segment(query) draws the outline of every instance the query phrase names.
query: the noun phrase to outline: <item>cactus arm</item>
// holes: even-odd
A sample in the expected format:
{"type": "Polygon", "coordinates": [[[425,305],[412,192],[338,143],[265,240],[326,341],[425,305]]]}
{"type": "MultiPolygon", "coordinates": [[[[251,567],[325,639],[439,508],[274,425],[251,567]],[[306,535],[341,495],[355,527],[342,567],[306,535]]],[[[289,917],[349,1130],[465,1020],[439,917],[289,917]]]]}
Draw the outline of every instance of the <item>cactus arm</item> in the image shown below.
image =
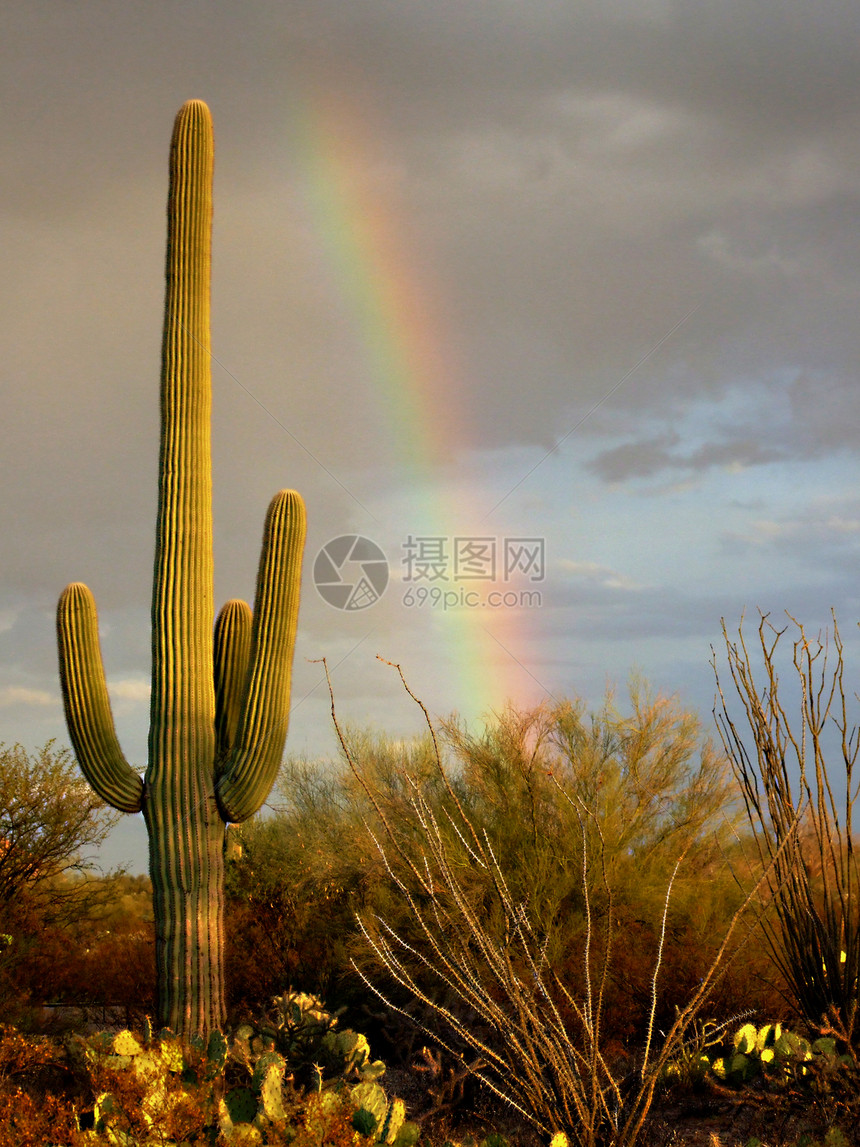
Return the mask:
{"type": "Polygon", "coordinates": [[[243,601],[234,598],[223,606],[216,621],[214,635],[214,667],[216,718],[216,761],[224,761],[234,743],[238,727],[250,655],[252,622],[251,608],[243,601]]]}
{"type": "Polygon", "coordinates": [[[228,822],[241,822],[254,814],[266,800],[280,768],[288,728],[292,663],[298,617],[302,556],[306,530],[305,506],[299,494],[285,489],[271,501],[266,521],[253,615],[251,663],[241,721],[234,746],[215,787],[222,815],[228,822]]]}
{"type": "Polygon", "coordinates": [[[97,613],[94,598],[85,584],[71,583],[63,592],[58,605],[57,620],[61,685],[67,725],[78,763],[94,792],[115,809],[128,813],[141,812],[143,791],[141,778],[126,761],[117,738],[107,690],[99,642],[97,613]]]}

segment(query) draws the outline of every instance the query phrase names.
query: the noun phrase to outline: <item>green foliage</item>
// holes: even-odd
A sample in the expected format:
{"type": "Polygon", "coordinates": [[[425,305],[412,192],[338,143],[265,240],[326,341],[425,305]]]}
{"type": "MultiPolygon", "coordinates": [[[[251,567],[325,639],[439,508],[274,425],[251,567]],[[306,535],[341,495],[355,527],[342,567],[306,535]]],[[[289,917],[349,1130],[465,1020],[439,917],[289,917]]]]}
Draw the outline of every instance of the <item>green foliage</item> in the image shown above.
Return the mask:
{"type": "MultiPolygon", "coordinates": [[[[506,1137],[496,1132],[490,1132],[486,1137],[478,1139],[471,1134],[464,1136],[462,1140],[445,1140],[443,1147],[512,1147],[506,1137]]],[[[562,1132],[552,1136],[550,1147],[568,1147],[568,1141],[562,1132]]]]}
{"type": "MultiPolygon", "coordinates": [[[[520,869],[527,888],[532,891],[531,863],[546,855],[540,844],[540,833],[557,828],[561,834],[546,851],[552,858],[581,856],[579,825],[568,804],[560,798],[554,779],[595,814],[588,832],[587,851],[596,856],[597,828],[613,887],[635,878],[641,892],[643,880],[657,903],[661,905],[666,881],[678,857],[689,847],[710,848],[714,830],[727,840],[735,797],[727,762],[703,736],[697,716],[682,709],[676,699],[652,695],[645,683],[634,677],[629,684],[629,712],[622,712],[610,690],[600,710],[589,715],[580,701],[566,701],[551,707],[522,712],[509,708],[480,735],[471,735],[455,720],[442,724],[443,737],[459,770],[458,796],[464,799],[464,810],[479,830],[493,828],[494,852],[512,857],[511,892],[517,895],[520,869]],[[511,805],[522,815],[510,816],[511,805]]],[[[595,871],[592,890],[603,883],[595,871]]]]}
{"type": "Polygon", "coordinates": [[[0,745],[0,1020],[30,1023],[46,989],[49,994],[70,952],[69,933],[74,934],[81,920],[96,918],[111,898],[108,886],[122,877],[97,878],[92,874],[90,852],[102,842],[115,819],[80,776],[71,754],[50,742],[32,754],[19,745],[0,745]]]}
{"type": "Polygon", "coordinates": [[[104,806],[81,777],[69,750],[56,749],[52,740],[31,755],[20,745],[0,745],[0,841],[3,847],[0,868],[0,911],[7,912],[23,895],[39,909],[42,920],[69,919],[88,905],[86,894],[94,889],[62,878],[90,870],[86,851],[98,848],[117,819],[104,806]]]}
{"type": "Polygon", "coordinates": [[[827,1131],[824,1136],[822,1141],[818,1141],[808,1134],[801,1136],[798,1141],[798,1147],[849,1147],[849,1143],[842,1132],[837,1126],[827,1131]]]}
{"type": "MultiPolygon", "coordinates": [[[[588,715],[579,703],[496,714],[480,735],[471,735],[453,719],[439,729],[439,748],[457,801],[504,867],[512,899],[523,904],[531,925],[547,938],[546,953],[569,985],[584,991],[580,952],[586,924],[583,897],[583,838],[576,815],[559,786],[594,810],[585,845],[588,887],[596,922],[605,919],[606,900],[595,847],[597,829],[606,834],[602,853],[612,885],[621,944],[616,946],[616,970],[606,987],[606,1035],[619,1043],[634,1040],[644,1027],[666,886],[678,855],[688,850],[673,888],[657,1027],[671,1026],[675,1007],[689,997],[717,949],[722,931],[743,897],[725,859],[743,872],[744,860],[731,830],[737,810],[728,765],[702,736],[697,720],[672,700],[651,697],[643,684],[633,681],[629,707],[622,711],[611,693],[598,712],[588,715]]],[[[355,916],[382,917],[420,951],[421,935],[393,880],[411,880],[405,858],[419,863],[423,844],[409,801],[419,789],[440,830],[468,901],[481,913],[490,936],[504,936],[490,872],[472,863],[449,818],[458,814],[434,761],[430,736],[405,742],[350,729],[345,740],[359,776],[344,761],[287,760],[279,784],[276,816],[235,830],[242,851],[228,864],[228,945],[232,990],[250,1000],[266,982],[265,966],[347,1005],[358,997],[351,960],[369,977],[381,972],[356,930],[355,916]],[[387,871],[365,825],[380,839],[384,817],[398,841],[387,871]]],[[[758,956],[731,969],[713,1005],[732,1015],[742,976],[751,1007],[774,1003],[751,979],[758,956]]],[[[388,1010],[392,1042],[403,1045],[410,1038],[388,1010]]],[[[395,988],[397,1006],[412,1007],[395,988]]]]}

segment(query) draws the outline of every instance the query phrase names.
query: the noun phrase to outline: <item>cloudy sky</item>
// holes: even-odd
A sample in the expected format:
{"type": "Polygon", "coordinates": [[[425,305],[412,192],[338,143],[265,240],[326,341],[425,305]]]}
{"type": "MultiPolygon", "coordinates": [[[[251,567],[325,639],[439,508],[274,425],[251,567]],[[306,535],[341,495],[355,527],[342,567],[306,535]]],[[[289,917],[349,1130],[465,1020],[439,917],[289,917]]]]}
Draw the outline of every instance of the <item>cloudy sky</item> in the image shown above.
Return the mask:
{"type": "MultiPolygon", "coordinates": [[[[304,493],[310,521],[289,748],[312,755],[333,750],[328,698],[315,658],[328,658],[341,717],[403,735],[419,729],[418,716],[383,657],[398,662],[433,714],[457,710],[471,721],[509,699],[523,705],[574,694],[594,703],[634,668],[712,721],[711,644],[720,644],[720,622],[789,610],[817,631],[834,607],[850,654],[858,621],[860,286],[860,41],[855,0],[328,0],[239,3],[114,0],[6,0],[0,22],[0,322],[2,413],[0,532],[0,740],[35,747],[51,737],[66,743],[57,679],[53,611],[65,583],[85,580],[99,602],[104,656],[120,735],[130,761],[145,767],[167,153],[174,114],[188,97],[208,101],[216,127],[213,287],[213,471],[217,600],[251,596],[263,518],[271,494],[287,485],[304,493]],[[314,557],[326,543],[345,534],[365,537],[383,551],[391,574],[383,597],[362,609],[334,609],[313,586],[314,557]]],[[[105,857],[145,865],[141,819],[126,818],[105,857]]],[[[348,561],[338,573],[350,585],[367,570],[348,561]]]]}

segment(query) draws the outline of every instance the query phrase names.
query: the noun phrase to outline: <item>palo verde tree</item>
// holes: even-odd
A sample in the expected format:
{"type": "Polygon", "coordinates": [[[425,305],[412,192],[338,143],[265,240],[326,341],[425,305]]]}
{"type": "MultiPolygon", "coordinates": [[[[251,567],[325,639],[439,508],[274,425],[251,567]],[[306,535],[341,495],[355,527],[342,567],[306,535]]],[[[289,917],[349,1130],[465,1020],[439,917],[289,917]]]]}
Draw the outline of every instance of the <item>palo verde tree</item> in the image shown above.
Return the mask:
{"type": "Polygon", "coordinates": [[[225,825],[250,818],[266,800],[280,765],[288,726],[291,671],[298,612],[301,565],[306,527],[303,501],[295,491],[283,490],[271,502],[266,519],[253,616],[244,601],[227,602],[214,628],[210,434],[211,391],[209,318],[210,300],[213,140],[210,111],[203,101],[188,101],[176,116],[170,155],[165,317],[162,355],[160,468],[152,613],[152,686],[148,765],[143,780],[125,760],[115,733],[100,651],[95,601],[87,587],[74,582],[63,591],[58,608],[60,672],[68,728],[79,765],[94,791],[116,810],[144,815],[149,836],[155,924],[159,1022],[186,1036],[223,1025],[224,867],[225,825]]]}

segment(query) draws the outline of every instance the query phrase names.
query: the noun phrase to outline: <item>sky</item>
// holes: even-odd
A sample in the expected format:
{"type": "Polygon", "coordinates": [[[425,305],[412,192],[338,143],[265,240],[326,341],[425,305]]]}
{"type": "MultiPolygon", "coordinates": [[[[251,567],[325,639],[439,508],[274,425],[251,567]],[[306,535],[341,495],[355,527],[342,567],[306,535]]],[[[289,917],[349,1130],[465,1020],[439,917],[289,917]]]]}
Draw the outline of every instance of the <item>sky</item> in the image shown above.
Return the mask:
{"type": "MultiPolygon", "coordinates": [[[[815,633],[835,616],[857,680],[860,370],[860,32],[855,0],[492,0],[268,0],[242,5],[211,0],[6,0],[0,20],[0,397],[0,741],[35,748],[51,738],[66,745],[53,630],[56,600],[68,581],[87,582],[99,606],[102,647],[120,740],[135,768],[145,769],[168,143],[175,113],[187,98],[205,99],[214,117],[216,147],[212,307],[213,457],[216,602],[252,595],[266,504],[284,486],[304,494],[309,522],[288,751],[318,757],[336,750],[321,659],[329,664],[339,719],[404,737],[421,730],[421,715],[384,659],[398,664],[433,716],[457,712],[473,726],[509,701],[521,707],[577,696],[596,708],[609,684],[622,696],[631,670],[701,714],[704,732],[713,732],[711,647],[721,647],[721,619],[754,635],[760,609],[781,623],[787,610],[815,633]]],[[[103,863],[146,869],[143,819],[124,817],[100,855],[103,863]]]]}

